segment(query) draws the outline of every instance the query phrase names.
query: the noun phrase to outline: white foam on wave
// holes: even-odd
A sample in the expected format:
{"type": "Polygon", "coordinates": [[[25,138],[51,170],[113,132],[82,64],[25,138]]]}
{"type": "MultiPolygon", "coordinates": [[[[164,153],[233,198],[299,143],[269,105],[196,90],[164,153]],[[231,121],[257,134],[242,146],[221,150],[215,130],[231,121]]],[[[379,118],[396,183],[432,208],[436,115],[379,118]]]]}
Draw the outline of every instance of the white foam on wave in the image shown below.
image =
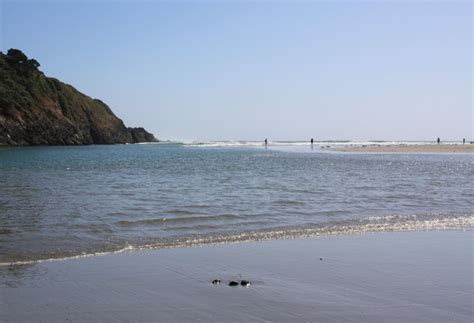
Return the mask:
{"type": "Polygon", "coordinates": [[[315,227],[305,228],[290,228],[274,229],[262,231],[252,231],[233,234],[220,234],[202,237],[191,237],[136,246],[129,245],[114,251],[104,251],[89,253],[84,253],[72,256],[64,257],[0,263],[0,267],[18,265],[26,265],[45,262],[79,259],[89,257],[123,253],[135,251],[187,247],[206,245],[226,244],[250,241],[261,241],[270,240],[293,239],[307,237],[315,237],[345,235],[358,235],[367,233],[388,232],[426,231],[445,230],[474,230],[474,214],[460,215],[447,215],[440,213],[439,214],[423,215],[404,215],[374,216],[363,219],[334,222],[315,227]]]}
{"type": "MultiPolygon", "coordinates": [[[[361,141],[343,140],[339,141],[335,140],[327,140],[323,141],[314,141],[314,146],[351,146],[377,145],[381,146],[404,145],[412,146],[415,145],[438,145],[434,142],[422,141],[361,141]]],[[[265,146],[264,141],[186,141],[182,142],[175,142],[178,144],[189,147],[199,147],[206,148],[219,147],[223,148],[228,147],[230,148],[235,147],[261,147],[265,146]]],[[[291,146],[306,146],[310,145],[310,141],[269,141],[267,146],[271,147],[274,146],[278,147],[291,146]]],[[[443,142],[443,144],[460,144],[456,142],[443,142]]]]}
{"type": "MultiPolygon", "coordinates": [[[[153,142],[147,142],[137,143],[140,145],[181,145],[185,147],[216,148],[261,147],[265,147],[264,140],[257,141],[233,140],[211,141],[187,140],[182,141],[166,140],[167,141],[153,142]]],[[[351,146],[372,146],[376,145],[381,146],[406,145],[410,146],[417,145],[437,145],[437,143],[433,141],[390,141],[368,140],[321,140],[319,141],[314,141],[314,146],[351,146]]],[[[309,140],[301,141],[280,141],[268,141],[268,147],[281,147],[306,146],[310,145],[309,140]]],[[[444,141],[442,145],[452,145],[461,144],[461,141],[444,141]]]]}

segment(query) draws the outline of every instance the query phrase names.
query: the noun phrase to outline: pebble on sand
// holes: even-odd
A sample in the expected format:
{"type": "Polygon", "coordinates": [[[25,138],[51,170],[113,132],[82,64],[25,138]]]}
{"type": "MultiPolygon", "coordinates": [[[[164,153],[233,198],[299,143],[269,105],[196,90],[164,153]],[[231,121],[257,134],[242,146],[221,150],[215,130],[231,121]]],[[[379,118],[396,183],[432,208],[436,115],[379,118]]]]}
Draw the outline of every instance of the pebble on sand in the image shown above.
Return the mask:
{"type": "Polygon", "coordinates": [[[246,287],[250,286],[251,282],[247,280],[242,280],[241,283],[241,285],[246,287]]]}

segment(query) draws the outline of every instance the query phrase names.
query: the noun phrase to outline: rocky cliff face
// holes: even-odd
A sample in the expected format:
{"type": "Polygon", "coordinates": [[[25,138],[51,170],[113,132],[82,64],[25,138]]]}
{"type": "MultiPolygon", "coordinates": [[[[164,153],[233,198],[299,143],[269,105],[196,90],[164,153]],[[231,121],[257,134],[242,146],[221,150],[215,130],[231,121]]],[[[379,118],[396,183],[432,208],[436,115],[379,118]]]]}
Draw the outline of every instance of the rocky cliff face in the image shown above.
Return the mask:
{"type": "Polygon", "coordinates": [[[132,143],[157,141],[153,135],[142,128],[127,128],[105,103],[97,99],[93,99],[79,92],[71,86],[53,78],[47,77],[38,69],[39,63],[33,59],[28,59],[20,50],[10,49],[6,54],[0,53],[0,145],[69,145],[132,143]]]}

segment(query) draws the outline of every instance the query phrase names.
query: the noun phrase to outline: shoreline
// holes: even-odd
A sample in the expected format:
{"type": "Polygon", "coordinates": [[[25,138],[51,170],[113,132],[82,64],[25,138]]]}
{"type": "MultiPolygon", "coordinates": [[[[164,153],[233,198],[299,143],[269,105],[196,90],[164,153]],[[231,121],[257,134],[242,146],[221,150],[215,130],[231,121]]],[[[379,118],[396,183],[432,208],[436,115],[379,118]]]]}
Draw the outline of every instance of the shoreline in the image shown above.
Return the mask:
{"type": "Polygon", "coordinates": [[[366,322],[433,321],[448,321],[471,322],[472,312],[472,231],[418,231],[414,232],[383,232],[349,236],[331,236],[204,246],[189,248],[161,249],[41,263],[0,269],[0,321],[92,321],[103,320],[188,321],[193,320],[216,321],[362,321],[366,322]],[[253,284],[249,287],[228,287],[228,281],[232,279],[249,279],[253,284]],[[220,286],[211,284],[212,279],[222,279],[220,286]]]}
{"type": "Polygon", "coordinates": [[[335,151],[346,152],[359,152],[364,153],[368,152],[373,153],[474,153],[474,144],[467,144],[419,144],[407,145],[403,144],[387,145],[374,144],[358,146],[354,145],[346,145],[342,147],[331,147],[331,150],[335,151]]]}
{"type": "Polygon", "coordinates": [[[278,228],[267,230],[242,232],[234,234],[188,238],[181,240],[154,243],[134,246],[130,245],[114,250],[98,250],[94,252],[73,254],[57,257],[0,262],[0,268],[22,265],[31,265],[50,262],[66,261],[70,260],[94,257],[98,257],[135,252],[161,250],[168,249],[201,247],[265,241],[291,240],[309,238],[341,236],[354,236],[374,233],[447,231],[474,230],[474,214],[466,214],[446,218],[443,214],[437,217],[423,217],[423,215],[390,216],[374,216],[363,219],[344,221],[327,226],[318,226],[306,228],[278,228]]]}

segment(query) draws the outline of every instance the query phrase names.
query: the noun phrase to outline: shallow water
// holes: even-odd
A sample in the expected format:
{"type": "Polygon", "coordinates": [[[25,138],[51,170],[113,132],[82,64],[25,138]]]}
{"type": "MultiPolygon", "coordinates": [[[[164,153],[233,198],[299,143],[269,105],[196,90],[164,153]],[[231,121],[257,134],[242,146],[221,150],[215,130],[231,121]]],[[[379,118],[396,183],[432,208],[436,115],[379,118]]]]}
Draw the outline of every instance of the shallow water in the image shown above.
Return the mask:
{"type": "Polygon", "coordinates": [[[473,155],[461,154],[367,154],[326,153],[320,149],[280,145],[266,149],[260,146],[215,147],[175,144],[152,145],[4,148],[0,149],[0,263],[40,260],[122,250],[298,236],[303,235],[354,232],[473,227],[473,155]]]}

